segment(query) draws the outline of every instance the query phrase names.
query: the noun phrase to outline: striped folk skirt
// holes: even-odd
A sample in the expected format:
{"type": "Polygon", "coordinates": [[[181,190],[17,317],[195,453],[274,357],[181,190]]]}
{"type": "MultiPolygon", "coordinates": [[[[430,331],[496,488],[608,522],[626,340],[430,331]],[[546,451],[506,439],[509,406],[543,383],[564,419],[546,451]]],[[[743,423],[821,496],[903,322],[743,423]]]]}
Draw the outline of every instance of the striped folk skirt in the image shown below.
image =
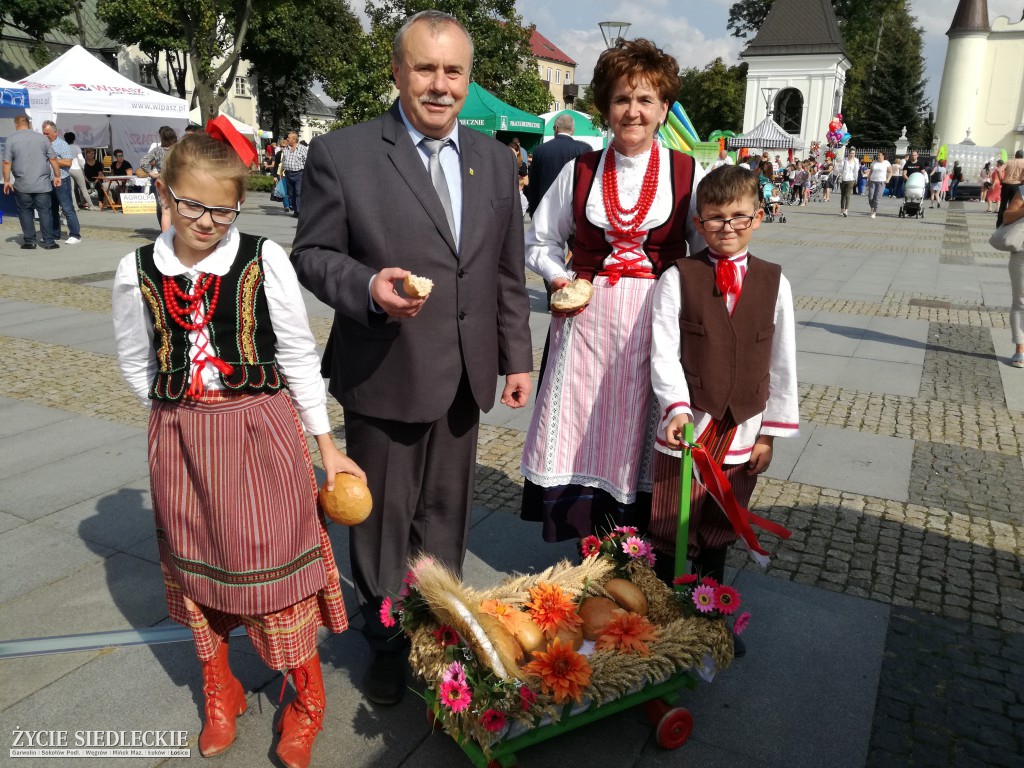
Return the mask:
{"type": "MultiPolygon", "coordinates": [[[[526,440],[521,468],[526,480],[545,489],[548,496],[569,485],[601,490],[621,505],[631,505],[652,489],[652,449],[658,422],[657,406],[650,383],[651,301],[656,280],[624,277],[613,287],[604,276],[594,278],[594,296],[585,311],[571,318],[552,317],[549,335],[549,352],[526,440]]],[[[541,517],[557,514],[558,504],[537,513],[541,517]]],[[[524,511],[525,519],[539,519],[524,511]]]]}
{"type": "Polygon", "coordinates": [[[298,666],[314,654],[319,626],[340,633],[348,624],[333,552],[316,502],[316,482],[302,429],[287,392],[254,395],[214,391],[177,403],[153,401],[149,430],[149,457],[153,503],[162,570],[171,619],[192,628],[200,660],[208,661],[233,628],[244,625],[260,657],[272,668],[281,670],[298,666]]]}
{"type": "MultiPolygon", "coordinates": [[[[654,489],[648,538],[659,556],[674,555],[676,547],[676,534],[679,520],[681,459],[656,450],[654,462],[654,489]]],[[[727,547],[737,540],[738,535],[724,513],[704,486],[694,480],[691,487],[687,556],[692,561],[707,551],[727,547]]],[[[725,475],[732,487],[736,499],[741,506],[748,507],[759,475],[748,475],[746,462],[733,465],[722,465],[725,475]]]]}

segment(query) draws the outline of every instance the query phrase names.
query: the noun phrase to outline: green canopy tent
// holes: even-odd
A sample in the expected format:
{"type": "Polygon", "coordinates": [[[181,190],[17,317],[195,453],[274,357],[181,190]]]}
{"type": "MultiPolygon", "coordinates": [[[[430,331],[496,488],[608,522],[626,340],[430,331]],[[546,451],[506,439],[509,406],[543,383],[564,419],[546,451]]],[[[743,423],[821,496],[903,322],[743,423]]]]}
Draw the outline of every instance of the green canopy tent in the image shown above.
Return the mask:
{"type": "Polygon", "coordinates": [[[459,121],[467,127],[492,136],[504,142],[510,141],[513,136],[519,136],[521,143],[528,148],[539,142],[544,130],[544,120],[536,116],[516,108],[504,102],[476,83],[471,81],[466,101],[459,115],[459,121]]]}

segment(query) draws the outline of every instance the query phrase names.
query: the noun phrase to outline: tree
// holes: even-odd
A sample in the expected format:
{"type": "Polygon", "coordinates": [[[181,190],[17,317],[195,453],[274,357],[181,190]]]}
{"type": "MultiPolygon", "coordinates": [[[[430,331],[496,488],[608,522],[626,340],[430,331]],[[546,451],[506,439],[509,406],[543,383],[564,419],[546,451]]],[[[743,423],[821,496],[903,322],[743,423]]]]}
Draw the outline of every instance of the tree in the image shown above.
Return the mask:
{"type": "Polygon", "coordinates": [[[97,17],[106,24],[108,36],[123,43],[136,45],[147,59],[145,66],[159,91],[185,99],[187,94],[186,84],[187,60],[185,53],[187,41],[180,29],[171,2],[157,0],[98,0],[97,17]]]}
{"type": "MultiPolygon", "coordinates": [[[[360,98],[350,83],[337,83],[335,87],[344,98],[337,100],[358,104],[364,112],[374,108],[391,77],[390,68],[391,41],[403,21],[413,13],[432,8],[451,14],[465,26],[474,42],[473,80],[513,106],[535,114],[547,111],[553,99],[540,78],[530,44],[531,28],[525,28],[512,0],[367,0],[366,10],[372,24],[367,49],[360,52],[363,74],[348,72],[368,87],[369,98],[360,98]]],[[[378,113],[387,108],[386,96],[378,113]]],[[[337,99],[335,92],[329,89],[328,94],[337,99]]]]}
{"type": "Polygon", "coordinates": [[[41,0],[0,0],[0,20],[5,20],[13,26],[29,36],[35,43],[32,50],[33,61],[41,67],[52,59],[50,52],[44,43],[45,36],[52,31],[58,31],[72,35],[76,33],[76,24],[69,16],[75,8],[71,4],[41,0]]]}
{"type": "Polygon", "coordinates": [[[702,69],[688,67],[680,72],[681,87],[678,100],[686,110],[698,134],[706,138],[713,130],[732,130],[738,132],[742,129],[746,84],[747,63],[728,68],[720,56],[702,69]]]}
{"type": "Polygon", "coordinates": [[[256,93],[258,98],[261,125],[277,135],[299,126],[299,119],[306,109],[313,80],[329,80],[340,68],[347,69],[354,63],[356,47],[363,35],[359,21],[345,0],[288,0],[255,10],[251,17],[249,33],[241,55],[252,64],[249,72],[257,75],[256,93]]]}
{"type": "MultiPolygon", "coordinates": [[[[191,69],[194,86],[191,106],[198,104],[202,123],[216,116],[233,83],[248,30],[254,0],[100,0],[100,14],[106,23],[108,36],[125,44],[137,44],[153,62],[152,51],[179,51],[178,67],[169,66],[175,89],[183,96],[185,69],[191,69]],[[113,26],[111,20],[125,22],[125,27],[113,26]],[[159,22],[148,23],[145,17],[155,17],[159,22]],[[114,5],[124,6],[119,11],[114,5]],[[124,14],[134,14],[134,18],[124,14]]],[[[257,0],[262,8],[274,5],[270,0],[257,0]]]]}

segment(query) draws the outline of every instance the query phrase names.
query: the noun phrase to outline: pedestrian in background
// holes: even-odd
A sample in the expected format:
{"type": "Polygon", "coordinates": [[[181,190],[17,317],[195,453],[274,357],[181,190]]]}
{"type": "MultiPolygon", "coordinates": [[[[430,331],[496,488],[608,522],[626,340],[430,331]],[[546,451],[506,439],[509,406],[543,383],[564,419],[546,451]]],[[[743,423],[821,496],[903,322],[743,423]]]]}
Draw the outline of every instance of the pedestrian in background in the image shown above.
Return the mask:
{"type": "Polygon", "coordinates": [[[68,236],[64,244],[71,245],[81,243],[81,232],[73,197],[73,191],[70,170],[72,163],[72,153],[67,143],[59,136],[55,122],[47,120],[43,124],[43,133],[50,141],[57,156],[57,163],[61,172],[54,177],[51,195],[51,209],[55,238],[60,240],[61,226],[60,214],[63,213],[68,225],[68,236]]]}
{"type": "Polygon", "coordinates": [[[37,248],[34,216],[38,216],[44,249],[55,249],[59,247],[55,240],[57,236],[52,229],[52,185],[61,185],[61,177],[57,156],[49,140],[43,135],[32,130],[30,119],[25,115],[16,115],[13,120],[15,130],[6,140],[3,158],[3,183],[4,195],[14,192],[23,236],[22,249],[33,249],[37,248]]]}

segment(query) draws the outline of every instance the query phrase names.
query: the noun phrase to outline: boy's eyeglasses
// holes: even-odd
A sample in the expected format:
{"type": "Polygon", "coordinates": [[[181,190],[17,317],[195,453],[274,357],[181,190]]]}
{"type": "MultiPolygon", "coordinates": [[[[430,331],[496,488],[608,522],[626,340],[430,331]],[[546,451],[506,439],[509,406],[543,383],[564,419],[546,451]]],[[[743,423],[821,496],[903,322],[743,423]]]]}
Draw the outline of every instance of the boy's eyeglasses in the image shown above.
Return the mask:
{"type": "Polygon", "coordinates": [[[240,211],[240,207],[235,208],[215,207],[207,206],[197,201],[177,197],[171,187],[167,186],[168,192],[175,203],[177,212],[186,218],[192,220],[198,220],[209,211],[213,223],[225,225],[233,223],[240,211]]]}
{"type": "Polygon", "coordinates": [[[113,156],[117,159],[119,159],[123,158],[123,154],[116,154],[113,156]]]}
{"type": "Polygon", "coordinates": [[[744,230],[750,227],[756,215],[749,215],[747,216],[741,216],[728,219],[700,219],[701,223],[706,231],[713,232],[723,231],[728,223],[734,231],[739,231],[744,230]]]}

